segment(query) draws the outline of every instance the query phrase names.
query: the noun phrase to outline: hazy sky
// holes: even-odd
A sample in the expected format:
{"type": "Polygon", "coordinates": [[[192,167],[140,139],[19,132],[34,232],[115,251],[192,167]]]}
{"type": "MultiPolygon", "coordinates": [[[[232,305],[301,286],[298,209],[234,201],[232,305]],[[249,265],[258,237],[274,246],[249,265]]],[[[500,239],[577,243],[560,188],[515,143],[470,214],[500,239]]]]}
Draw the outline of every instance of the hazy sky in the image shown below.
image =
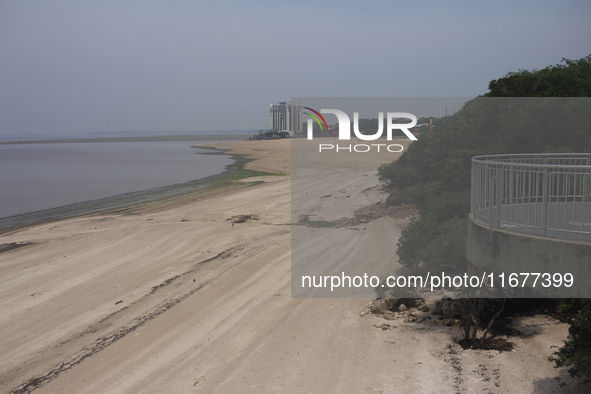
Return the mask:
{"type": "Polygon", "coordinates": [[[289,101],[292,96],[381,97],[472,97],[486,92],[489,81],[521,68],[538,69],[560,62],[561,58],[578,59],[591,53],[591,1],[571,1],[377,1],[157,1],[44,1],[0,0],[0,134],[85,134],[92,131],[221,130],[269,128],[269,103],[289,101]]]}

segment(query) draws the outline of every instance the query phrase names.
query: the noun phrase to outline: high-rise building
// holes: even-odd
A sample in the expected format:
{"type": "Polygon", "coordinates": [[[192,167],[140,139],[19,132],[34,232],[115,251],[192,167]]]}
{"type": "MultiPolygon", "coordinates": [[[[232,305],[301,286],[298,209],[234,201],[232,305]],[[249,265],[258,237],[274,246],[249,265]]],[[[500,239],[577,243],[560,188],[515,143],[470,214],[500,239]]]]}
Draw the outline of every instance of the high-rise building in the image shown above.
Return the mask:
{"type": "Polygon", "coordinates": [[[271,130],[279,132],[283,131],[288,132],[292,136],[297,132],[301,132],[301,104],[296,104],[289,102],[281,102],[278,104],[271,104],[270,107],[271,130]]]}

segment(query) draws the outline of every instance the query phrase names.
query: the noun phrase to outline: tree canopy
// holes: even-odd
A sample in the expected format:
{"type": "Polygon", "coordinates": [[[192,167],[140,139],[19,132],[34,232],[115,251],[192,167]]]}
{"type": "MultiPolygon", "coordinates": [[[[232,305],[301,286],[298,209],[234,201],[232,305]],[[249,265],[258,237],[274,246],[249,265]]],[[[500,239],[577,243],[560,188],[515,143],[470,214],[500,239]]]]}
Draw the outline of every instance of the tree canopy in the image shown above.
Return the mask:
{"type": "Polygon", "coordinates": [[[550,66],[538,71],[520,70],[516,72],[510,72],[500,79],[489,82],[489,92],[484,96],[489,97],[589,97],[591,94],[591,55],[577,60],[569,60],[563,58],[561,64],[550,66]]]}

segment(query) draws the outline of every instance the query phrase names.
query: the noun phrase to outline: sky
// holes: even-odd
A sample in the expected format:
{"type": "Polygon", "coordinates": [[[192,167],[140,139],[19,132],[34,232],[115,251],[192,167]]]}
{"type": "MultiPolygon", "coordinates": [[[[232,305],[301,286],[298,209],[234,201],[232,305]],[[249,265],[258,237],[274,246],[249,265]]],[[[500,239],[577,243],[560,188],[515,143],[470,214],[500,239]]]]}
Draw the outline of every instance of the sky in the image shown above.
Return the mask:
{"type": "Polygon", "coordinates": [[[301,97],[473,97],[487,92],[488,82],[520,69],[539,69],[559,63],[562,58],[577,59],[591,54],[591,1],[578,1],[402,1],[226,1],[115,1],[1,0],[0,5],[0,135],[17,134],[77,135],[108,131],[219,131],[269,128],[269,104],[301,97]]]}

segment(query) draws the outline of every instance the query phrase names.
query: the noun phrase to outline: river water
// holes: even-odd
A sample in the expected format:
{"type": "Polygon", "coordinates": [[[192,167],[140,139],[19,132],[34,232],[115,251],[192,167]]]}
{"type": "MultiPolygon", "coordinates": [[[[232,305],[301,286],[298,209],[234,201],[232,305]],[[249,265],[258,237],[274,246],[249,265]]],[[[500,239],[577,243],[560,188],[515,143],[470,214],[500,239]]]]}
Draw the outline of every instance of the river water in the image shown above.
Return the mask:
{"type": "Polygon", "coordinates": [[[224,172],[226,166],[233,162],[229,155],[198,154],[211,152],[190,147],[200,143],[195,141],[120,142],[54,143],[0,145],[0,218],[23,214],[93,200],[102,199],[122,194],[173,185],[201,179],[224,172]]]}

